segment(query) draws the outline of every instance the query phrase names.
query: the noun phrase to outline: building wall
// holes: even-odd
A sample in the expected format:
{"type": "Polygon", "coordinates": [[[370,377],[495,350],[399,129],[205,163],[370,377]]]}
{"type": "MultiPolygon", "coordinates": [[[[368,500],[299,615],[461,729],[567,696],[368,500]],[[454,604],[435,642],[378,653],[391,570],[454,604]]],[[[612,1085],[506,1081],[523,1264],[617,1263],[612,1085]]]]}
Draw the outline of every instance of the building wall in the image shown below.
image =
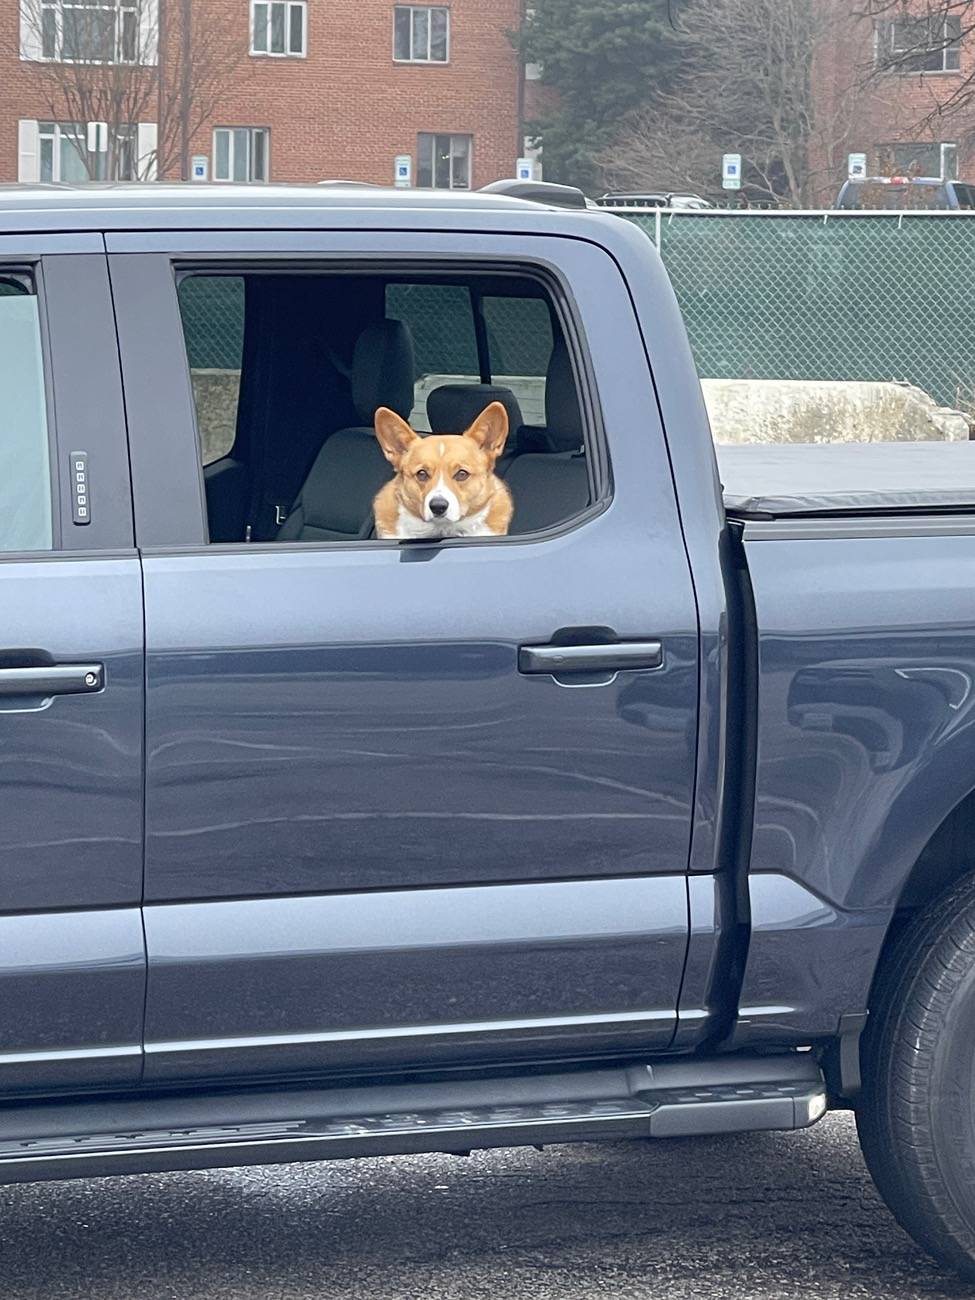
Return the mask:
{"type": "MultiPolygon", "coordinates": [[[[249,55],[250,0],[195,0],[197,24],[207,24],[203,51],[216,34],[227,34],[222,56],[231,72],[216,104],[192,139],[192,153],[212,156],[214,126],[269,128],[271,180],[297,182],[336,178],[391,184],[395,155],[408,154],[414,158],[414,181],[418,132],[472,135],[472,184],[476,188],[501,177],[513,176],[519,150],[519,61],[506,33],[519,27],[522,0],[450,0],[450,56],[447,64],[400,64],[393,60],[393,3],[389,0],[307,0],[307,58],[249,55]]],[[[19,0],[0,0],[0,181],[18,180],[18,120],[48,120],[53,116],[49,72],[19,58],[19,0]]],[[[171,32],[169,41],[175,48],[179,33],[171,32]]],[[[165,173],[178,176],[178,167],[170,165],[165,173]]]]}
{"type": "MultiPolygon", "coordinates": [[[[821,181],[823,203],[832,202],[847,174],[847,153],[865,152],[870,174],[890,174],[889,146],[928,143],[957,145],[958,174],[963,180],[975,178],[975,104],[961,111],[942,111],[961,85],[975,74],[975,38],[968,36],[962,41],[959,70],[921,73],[877,70],[874,23],[856,16],[861,7],[856,0],[822,0],[832,15],[814,60],[813,87],[821,133],[811,162],[821,181]]],[[[919,12],[926,7],[923,1],[914,5],[919,12]]]]}

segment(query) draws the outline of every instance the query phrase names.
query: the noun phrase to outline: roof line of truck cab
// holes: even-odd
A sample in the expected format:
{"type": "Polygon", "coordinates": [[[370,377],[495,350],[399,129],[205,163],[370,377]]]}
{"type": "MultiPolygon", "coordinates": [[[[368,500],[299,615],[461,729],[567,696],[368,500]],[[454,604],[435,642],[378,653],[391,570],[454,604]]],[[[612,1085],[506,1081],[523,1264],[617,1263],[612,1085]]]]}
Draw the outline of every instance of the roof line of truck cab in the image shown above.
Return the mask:
{"type": "Polygon", "coordinates": [[[378,227],[464,229],[471,224],[580,235],[580,222],[598,220],[602,243],[608,225],[622,225],[603,214],[572,210],[503,194],[322,185],[124,184],[91,183],[73,186],[44,184],[0,186],[0,232],[214,228],[378,227]]]}

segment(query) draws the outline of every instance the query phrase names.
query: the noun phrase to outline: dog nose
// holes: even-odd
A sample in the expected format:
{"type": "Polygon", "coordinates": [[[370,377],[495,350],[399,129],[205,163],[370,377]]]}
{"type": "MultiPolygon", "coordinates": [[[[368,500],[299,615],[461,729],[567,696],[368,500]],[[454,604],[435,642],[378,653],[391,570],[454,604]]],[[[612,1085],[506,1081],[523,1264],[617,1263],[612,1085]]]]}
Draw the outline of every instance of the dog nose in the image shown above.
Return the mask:
{"type": "Polygon", "coordinates": [[[429,504],[429,508],[432,515],[438,518],[442,517],[446,514],[449,507],[449,502],[445,499],[441,497],[435,497],[430,499],[429,504]]]}

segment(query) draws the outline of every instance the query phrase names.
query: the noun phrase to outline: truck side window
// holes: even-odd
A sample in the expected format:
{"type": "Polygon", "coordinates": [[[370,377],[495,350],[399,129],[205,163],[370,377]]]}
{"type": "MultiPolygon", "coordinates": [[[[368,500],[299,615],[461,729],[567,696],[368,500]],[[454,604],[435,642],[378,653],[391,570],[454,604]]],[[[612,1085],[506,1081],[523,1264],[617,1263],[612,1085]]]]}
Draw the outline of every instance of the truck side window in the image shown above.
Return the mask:
{"type": "MultiPolygon", "coordinates": [[[[313,543],[498,537],[531,533],[569,523],[592,504],[587,437],[575,368],[551,293],[540,277],[507,269],[494,273],[295,270],[235,268],[232,272],[179,272],[179,300],[197,416],[209,538],[212,543],[313,543]],[[471,464],[423,467],[406,464],[405,448],[418,453],[424,437],[467,433],[476,448],[471,464]],[[376,428],[379,410],[392,411],[392,442],[376,428]],[[437,482],[445,490],[428,500],[437,482]]],[[[421,455],[461,453],[463,444],[429,442],[421,455]]]]}
{"type": "Polygon", "coordinates": [[[240,276],[201,275],[184,278],[178,287],[204,464],[209,465],[229,455],[235,441],[244,334],[244,279],[240,276]]]}
{"type": "Polygon", "coordinates": [[[0,269],[0,390],[3,396],[0,405],[0,552],[44,551],[53,549],[52,492],[47,406],[38,301],[29,276],[0,269]]]}
{"type": "Polygon", "coordinates": [[[490,355],[492,376],[495,382],[510,387],[519,401],[527,426],[544,426],[546,422],[545,407],[546,375],[554,343],[551,318],[547,302],[538,298],[485,296],[482,303],[490,355]]]}

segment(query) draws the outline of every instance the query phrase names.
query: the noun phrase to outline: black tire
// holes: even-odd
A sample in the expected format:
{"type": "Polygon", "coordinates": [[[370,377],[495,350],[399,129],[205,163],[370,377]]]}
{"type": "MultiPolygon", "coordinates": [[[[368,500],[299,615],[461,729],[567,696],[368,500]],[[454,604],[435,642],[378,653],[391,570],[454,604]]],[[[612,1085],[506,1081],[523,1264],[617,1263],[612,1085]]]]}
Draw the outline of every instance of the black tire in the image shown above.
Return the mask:
{"type": "Polygon", "coordinates": [[[856,1106],[858,1131],[867,1165],[884,1199],[902,1226],[937,1260],[975,1282],[975,877],[968,877],[911,922],[892,949],[879,976],[863,1048],[863,1089],[856,1106]]]}

